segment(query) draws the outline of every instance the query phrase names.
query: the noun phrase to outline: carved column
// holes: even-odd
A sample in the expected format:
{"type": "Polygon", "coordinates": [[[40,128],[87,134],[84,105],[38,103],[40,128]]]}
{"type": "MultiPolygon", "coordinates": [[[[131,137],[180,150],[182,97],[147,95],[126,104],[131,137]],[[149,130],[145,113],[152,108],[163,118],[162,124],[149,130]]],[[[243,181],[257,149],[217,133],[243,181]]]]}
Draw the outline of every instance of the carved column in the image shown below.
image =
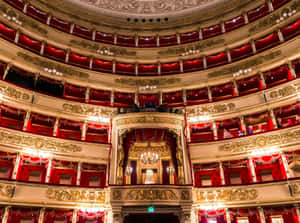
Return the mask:
{"type": "Polygon", "coordinates": [[[137,90],[135,93],[134,103],[138,106],[139,106],[139,93],[137,90]]]}
{"type": "Polygon", "coordinates": [[[248,24],[249,22],[248,16],[247,13],[243,13],[244,21],[245,19],[245,24],[248,24]]]}
{"type": "Polygon", "coordinates": [[[156,46],[159,47],[160,45],[160,38],[158,34],[156,37],[156,46]]]}
{"type": "Polygon", "coordinates": [[[75,25],[73,22],[70,27],[70,34],[72,34],[74,29],[75,25]]]}
{"type": "Polygon", "coordinates": [[[226,221],[227,223],[231,223],[231,217],[230,212],[228,208],[225,209],[226,217],[226,221]]]}
{"type": "Polygon", "coordinates": [[[213,98],[212,100],[212,94],[210,86],[206,87],[208,88],[208,96],[209,102],[212,102],[213,98]]]}
{"type": "Polygon", "coordinates": [[[42,208],[40,211],[39,216],[38,223],[43,223],[44,220],[45,208],[42,208]]]}
{"type": "Polygon", "coordinates": [[[26,14],[27,13],[27,9],[29,5],[29,3],[25,3],[23,10],[23,13],[26,14]]]}
{"type": "Polygon", "coordinates": [[[8,218],[9,214],[9,210],[10,208],[11,207],[7,206],[5,208],[4,214],[2,220],[2,222],[0,223],[7,223],[8,218]]]}
{"type": "Polygon", "coordinates": [[[279,128],[278,127],[276,119],[274,112],[274,110],[272,109],[268,111],[270,112],[269,113],[271,117],[274,128],[275,129],[279,128]]]}
{"type": "Polygon", "coordinates": [[[72,50],[68,49],[67,49],[65,61],[65,63],[68,63],[69,61],[70,51],[72,50]]]}
{"type": "Polygon", "coordinates": [[[158,62],[158,75],[161,75],[161,64],[162,63],[158,62]]]}
{"type": "Polygon", "coordinates": [[[279,39],[281,43],[284,42],[284,38],[282,33],[280,29],[278,30],[277,31],[277,32],[279,39]]]}
{"type": "Polygon", "coordinates": [[[291,73],[293,78],[295,79],[296,77],[297,76],[294,68],[291,61],[288,61],[287,65],[288,63],[288,67],[291,73]]]}
{"type": "Polygon", "coordinates": [[[138,35],[135,35],[135,45],[137,48],[139,44],[139,40],[138,35]]]}
{"type": "Polygon", "coordinates": [[[114,92],[112,89],[111,93],[110,102],[111,106],[114,106],[114,92]]]}
{"type": "Polygon", "coordinates": [[[236,79],[233,79],[234,91],[235,89],[236,96],[239,96],[239,92],[237,83],[236,79]]]}
{"type": "Polygon", "coordinates": [[[93,68],[93,63],[94,59],[93,56],[90,56],[89,59],[89,69],[92,70],[93,68]]]}
{"type": "Polygon", "coordinates": [[[176,33],[177,40],[177,44],[180,45],[181,43],[180,34],[178,33],[176,33]]]}
{"type": "Polygon", "coordinates": [[[230,55],[230,50],[228,49],[226,49],[226,51],[228,63],[231,63],[232,62],[231,53],[230,55]]]}
{"type": "Polygon", "coordinates": [[[40,55],[43,55],[44,53],[45,46],[46,42],[44,41],[42,41],[42,43],[40,51],[40,55]]]}
{"type": "Polygon", "coordinates": [[[243,135],[247,135],[247,129],[246,128],[244,116],[240,116],[241,127],[241,131],[245,134],[243,135]]]}
{"type": "Polygon", "coordinates": [[[226,32],[225,27],[225,23],[223,22],[221,22],[221,25],[222,33],[225,33],[226,32]]]}
{"type": "Polygon", "coordinates": [[[178,184],[185,184],[185,179],[184,175],[185,177],[184,170],[184,163],[183,148],[180,142],[180,137],[181,136],[177,135],[177,143],[176,156],[178,167],[178,184]]]}
{"type": "Polygon", "coordinates": [[[288,161],[287,163],[286,155],[285,154],[281,152],[280,155],[282,162],[283,167],[285,171],[287,178],[288,179],[291,177],[290,174],[288,166],[288,161]]]}
{"type": "Polygon", "coordinates": [[[139,73],[138,70],[138,63],[136,63],[135,66],[135,74],[137,77],[139,73]]]}
{"type": "Polygon", "coordinates": [[[163,94],[160,90],[159,95],[159,105],[162,105],[163,101],[163,94]]]}
{"type": "Polygon", "coordinates": [[[56,120],[54,126],[53,132],[53,136],[57,136],[57,134],[59,126],[59,118],[56,118],[56,120]]]}
{"type": "Polygon", "coordinates": [[[221,180],[221,184],[224,185],[226,184],[225,180],[224,171],[223,167],[222,162],[219,162],[220,176],[221,180]]]}
{"type": "Polygon", "coordinates": [[[299,206],[297,203],[295,206],[295,209],[297,216],[298,221],[300,222],[300,213],[299,206]]]}
{"type": "Polygon", "coordinates": [[[85,102],[88,103],[89,101],[90,96],[89,98],[90,91],[90,88],[88,87],[86,88],[85,97],[85,102]]]}
{"type": "Polygon", "coordinates": [[[272,12],[274,9],[272,3],[272,1],[271,0],[267,0],[267,4],[269,9],[269,12],[272,12]]]}
{"type": "Polygon", "coordinates": [[[6,67],[6,68],[3,75],[3,80],[5,80],[8,73],[12,65],[10,64],[9,63],[6,67]]]}
{"type": "Polygon", "coordinates": [[[23,127],[23,131],[26,131],[27,129],[28,124],[30,119],[31,113],[30,111],[27,111],[26,114],[23,127]]]}
{"type": "Polygon", "coordinates": [[[183,65],[183,60],[181,60],[179,61],[180,67],[180,72],[183,73],[184,72],[183,65]]]}
{"type": "Polygon", "coordinates": [[[77,222],[77,218],[78,210],[76,209],[73,210],[72,223],[76,223],[77,222]]]}
{"type": "Polygon", "coordinates": [[[214,140],[218,140],[218,133],[216,123],[214,120],[212,123],[213,130],[214,140]]]}
{"type": "Polygon", "coordinates": [[[259,75],[260,75],[260,79],[262,83],[264,90],[266,87],[266,85],[264,76],[262,72],[260,72],[259,75]]]}
{"type": "Polygon", "coordinates": [[[251,47],[254,55],[255,53],[256,55],[256,48],[254,40],[250,40],[251,47]]]}
{"type": "Polygon", "coordinates": [[[114,34],[114,45],[117,45],[117,34],[114,34]]]}
{"type": "Polygon", "coordinates": [[[50,181],[50,177],[52,166],[52,159],[50,159],[49,158],[47,167],[46,176],[45,183],[49,183],[50,181]]]}
{"type": "Polygon", "coordinates": [[[12,175],[12,179],[15,180],[16,180],[17,174],[19,169],[21,158],[21,156],[18,152],[16,159],[15,164],[14,162],[14,167],[12,175]]]}
{"type": "Polygon", "coordinates": [[[50,13],[47,18],[46,23],[48,25],[50,25],[52,17],[52,15],[50,13]]]}
{"type": "Polygon", "coordinates": [[[123,173],[124,155],[124,150],[122,144],[123,146],[123,138],[121,134],[119,137],[117,148],[117,155],[116,153],[117,159],[117,184],[122,185],[123,183],[123,173]]]}
{"type": "Polygon", "coordinates": [[[255,171],[254,162],[252,158],[250,158],[252,157],[248,158],[249,162],[250,172],[251,172],[252,182],[255,182],[253,183],[257,182],[256,172],[255,171]]]}
{"type": "Polygon", "coordinates": [[[203,65],[204,69],[207,69],[207,63],[206,56],[203,56],[202,61],[203,59],[203,65]]]}
{"type": "Polygon", "coordinates": [[[185,106],[187,104],[187,100],[186,89],[183,89],[183,100],[185,106]]]}
{"type": "Polygon", "coordinates": [[[14,41],[15,44],[16,42],[16,45],[19,41],[20,32],[21,31],[17,30],[16,35],[14,41]]]}
{"type": "Polygon", "coordinates": [[[203,40],[203,33],[201,27],[199,30],[199,40],[203,40]]]}
{"type": "Polygon", "coordinates": [[[87,127],[87,121],[85,121],[82,126],[81,135],[81,140],[84,141],[85,141],[86,137],[87,127]]]}
{"type": "Polygon", "coordinates": [[[77,174],[76,185],[79,186],[80,185],[81,177],[82,163],[83,162],[79,162],[77,168],[77,174]]]}
{"type": "Polygon", "coordinates": [[[260,223],[266,223],[264,212],[262,207],[258,207],[259,214],[260,218],[260,223]]]}
{"type": "Polygon", "coordinates": [[[92,40],[95,41],[96,39],[96,31],[97,30],[93,29],[92,34],[92,40]]]}

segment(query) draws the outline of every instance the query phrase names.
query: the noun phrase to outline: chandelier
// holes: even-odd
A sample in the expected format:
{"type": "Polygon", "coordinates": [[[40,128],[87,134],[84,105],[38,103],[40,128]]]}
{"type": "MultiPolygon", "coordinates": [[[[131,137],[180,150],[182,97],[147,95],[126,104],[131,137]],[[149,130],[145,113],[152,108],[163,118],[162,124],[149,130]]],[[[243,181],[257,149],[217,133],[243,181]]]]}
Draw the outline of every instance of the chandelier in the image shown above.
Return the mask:
{"type": "Polygon", "coordinates": [[[158,153],[154,152],[153,152],[147,151],[149,152],[143,152],[141,155],[140,159],[142,163],[147,165],[148,164],[154,164],[158,162],[159,158],[159,157],[158,153]]]}

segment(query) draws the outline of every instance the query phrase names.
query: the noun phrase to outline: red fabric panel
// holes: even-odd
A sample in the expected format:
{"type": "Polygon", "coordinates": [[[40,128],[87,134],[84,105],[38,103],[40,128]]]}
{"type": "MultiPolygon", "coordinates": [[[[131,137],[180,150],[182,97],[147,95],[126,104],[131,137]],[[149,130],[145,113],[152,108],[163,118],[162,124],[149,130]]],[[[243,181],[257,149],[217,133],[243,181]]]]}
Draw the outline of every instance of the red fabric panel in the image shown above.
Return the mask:
{"type": "Polygon", "coordinates": [[[73,30],[73,34],[84,38],[92,40],[90,39],[92,39],[93,31],[84,27],[77,25],[75,25],[73,30]]]}
{"type": "Polygon", "coordinates": [[[86,88],[69,84],[65,84],[64,93],[64,98],[66,98],[70,100],[80,101],[81,102],[85,102],[85,100],[86,88]]]}
{"type": "Polygon", "coordinates": [[[242,79],[237,81],[238,91],[239,89],[240,96],[256,92],[257,91],[262,90],[260,83],[260,76],[258,75],[254,75],[256,76],[250,76],[252,77],[242,79]]]}
{"type": "Polygon", "coordinates": [[[34,223],[38,223],[39,215],[39,209],[35,208],[24,208],[14,207],[10,209],[8,219],[7,218],[7,223],[21,223],[21,220],[26,219],[32,219],[32,222],[34,223]]]}
{"type": "Polygon", "coordinates": [[[231,50],[230,52],[232,60],[233,61],[239,60],[243,58],[247,57],[253,54],[252,48],[250,44],[246,44],[246,45],[231,50]]]}
{"type": "Polygon", "coordinates": [[[104,223],[104,218],[105,216],[103,212],[91,213],[79,211],[78,213],[77,222],[78,223],[87,223],[88,219],[90,223],[91,220],[93,220],[94,223],[104,223]]]}
{"type": "Polygon", "coordinates": [[[53,223],[57,220],[64,220],[64,223],[72,223],[72,218],[73,214],[71,210],[62,210],[56,209],[58,210],[52,209],[46,209],[44,216],[44,220],[43,223],[53,223]]]}
{"type": "Polygon", "coordinates": [[[50,183],[55,184],[60,184],[60,178],[62,174],[66,175],[70,175],[71,176],[71,180],[70,185],[76,185],[77,171],[76,171],[72,169],[61,169],[53,168],[51,171],[50,179],[50,183]]]}
{"type": "Polygon", "coordinates": [[[183,105],[183,98],[182,91],[176,91],[178,92],[173,92],[163,93],[163,98],[162,103],[168,106],[179,106],[183,105]]]}
{"type": "Polygon", "coordinates": [[[168,36],[160,36],[160,45],[161,47],[166,46],[177,45],[177,36],[175,35],[172,35],[168,36]]]}
{"type": "Polygon", "coordinates": [[[248,217],[248,219],[249,223],[260,223],[260,216],[258,210],[255,208],[248,208],[246,209],[230,209],[231,223],[237,223],[237,218],[240,217],[248,217]]]}
{"type": "Polygon", "coordinates": [[[207,39],[218,35],[222,34],[222,29],[220,24],[217,24],[217,25],[205,28],[202,29],[203,39],[207,39]]]}
{"type": "Polygon", "coordinates": [[[66,56],[66,52],[65,51],[61,49],[55,48],[49,45],[46,45],[44,49],[44,56],[52,58],[56,60],[65,61],[66,56]]]}
{"type": "Polygon", "coordinates": [[[104,72],[107,72],[112,73],[113,66],[112,62],[108,61],[104,61],[96,59],[94,59],[93,62],[93,70],[104,72]]]}
{"type": "Polygon", "coordinates": [[[87,68],[89,68],[90,60],[90,58],[88,57],[82,56],[74,53],[70,53],[69,58],[69,63],[77,66],[81,66],[87,68]]]}
{"type": "Polygon", "coordinates": [[[34,165],[22,164],[20,168],[17,176],[17,180],[24,181],[29,181],[30,173],[31,171],[35,171],[40,172],[41,176],[39,181],[35,181],[38,182],[43,183],[45,182],[46,174],[47,169],[45,165],[34,165]]]}
{"type": "Polygon", "coordinates": [[[96,35],[95,41],[105,43],[112,44],[114,43],[114,36],[111,34],[99,32],[97,30],[96,35]]]}
{"type": "Polygon", "coordinates": [[[192,32],[184,33],[180,34],[181,44],[189,43],[192,42],[199,41],[199,32],[196,31],[192,32]]]}
{"type": "Polygon", "coordinates": [[[211,89],[213,100],[215,101],[227,99],[233,97],[233,85],[232,83],[229,83],[225,84],[212,87],[211,89]]]}
{"type": "Polygon", "coordinates": [[[129,36],[124,36],[118,35],[117,38],[117,45],[123,46],[134,47],[135,47],[135,37],[129,36]]]}
{"type": "Polygon", "coordinates": [[[189,105],[201,104],[202,103],[208,102],[208,89],[206,88],[200,88],[202,89],[198,89],[188,90],[186,91],[187,103],[189,105]]]}
{"type": "Polygon", "coordinates": [[[183,61],[183,68],[184,72],[188,72],[200,70],[203,70],[204,68],[203,60],[199,58],[200,59],[189,60],[183,61]]]}
{"type": "Polygon", "coordinates": [[[291,223],[298,222],[296,215],[297,216],[295,209],[292,207],[272,207],[270,208],[264,208],[264,213],[266,221],[266,223],[272,223],[271,215],[272,216],[280,215],[283,217],[284,223],[291,223]]]}
{"type": "Polygon", "coordinates": [[[36,52],[40,52],[41,48],[41,42],[38,41],[30,38],[26,36],[21,34],[19,38],[19,40],[18,44],[28,49],[36,52]]]}
{"type": "Polygon", "coordinates": [[[146,105],[144,104],[153,103],[156,107],[159,103],[159,95],[157,94],[139,94],[139,105],[143,107],[144,106],[146,105]]]}
{"type": "Polygon", "coordinates": [[[134,103],[134,93],[129,93],[115,92],[114,95],[114,105],[118,107],[129,107],[133,105],[134,103]]]}
{"type": "Polygon", "coordinates": [[[97,172],[92,172],[82,171],[81,173],[80,186],[87,187],[97,187],[104,188],[106,183],[106,177],[105,170],[97,172]],[[90,183],[90,177],[98,177],[99,179],[98,185],[94,186],[91,186],[90,183]]]}
{"type": "Polygon", "coordinates": [[[213,67],[221,65],[228,63],[228,61],[227,54],[225,52],[221,52],[221,53],[214,55],[209,56],[206,58],[207,62],[207,67],[213,67]]]}
{"type": "Polygon", "coordinates": [[[23,11],[25,4],[24,0],[5,0],[5,1],[14,7],[20,10],[21,11],[23,11]]]}
{"type": "Polygon", "coordinates": [[[131,75],[135,75],[135,64],[128,64],[120,63],[116,63],[116,73],[121,74],[131,75]]]}
{"type": "Polygon", "coordinates": [[[111,92],[109,91],[94,89],[92,89],[90,90],[89,103],[98,105],[109,106],[111,103],[111,92]]]}
{"type": "Polygon", "coordinates": [[[139,37],[138,39],[138,43],[139,47],[156,47],[157,45],[156,37],[152,36],[153,37],[139,37]]]}
{"type": "Polygon", "coordinates": [[[180,71],[180,67],[179,62],[173,62],[175,63],[161,64],[161,73],[162,75],[167,74],[172,74],[179,73],[180,71]]]}
{"type": "Polygon", "coordinates": [[[300,33],[300,19],[286,27],[282,28],[281,31],[285,40],[291,39],[292,38],[296,36],[300,33]]]}
{"type": "Polygon", "coordinates": [[[4,179],[11,179],[14,167],[14,161],[13,159],[5,160],[4,159],[2,160],[1,158],[0,163],[0,167],[4,168],[2,169],[7,169],[7,175],[3,177],[0,178],[4,179]]]}
{"type": "Polygon", "coordinates": [[[264,75],[266,85],[269,89],[269,87],[273,87],[277,85],[281,84],[287,81],[289,77],[289,70],[287,65],[283,65],[283,66],[278,67],[271,70],[263,73],[264,75]]]}
{"type": "Polygon", "coordinates": [[[17,31],[2,23],[0,23],[0,32],[1,36],[8,40],[13,41],[15,40],[16,33],[17,31]]]}
{"type": "Polygon", "coordinates": [[[278,33],[275,33],[271,34],[267,36],[260,39],[256,40],[255,41],[256,50],[259,52],[267,49],[279,44],[280,42],[279,38],[277,34],[278,33]]]}
{"type": "Polygon", "coordinates": [[[152,75],[150,76],[158,75],[158,66],[155,64],[139,64],[138,67],[138,74],[139,76],[143,76],[152,75]]]}
{"type": "Polygon", "coordinates": [[[226,32],[228,32],[238,28],[244,25],[245,25],[245,20],[243,16],[239,16],[237,17],[236,17],[225,22],[225,28],[226,32]]]}
{"type": "Polygon", "coordinates": [[[247,15],[248,17],[249,22],[252,22],[260,18],[261,18],[269,13],[269,9],[267,4],[263,4],[265,5],[262,5],[252,10],[248,11],[247,15]]]}
{"type": "Polygon", "coordinates": [[[51,16],[50,26],[65,32],[70,32],[71,24],[71,23],[65,21],[58,18],[52,16],[52,18],[51,16]]]}
{"type": "Polygon", "coordinates": [[[27,13],[26,11],[27,15],[28,15],[39,21],[43,23],[46,23],[48,15],[47,16],[47,12],[41,11],[40,9],[33,7],[35,6],[29,5],[27,8],[27,13]]]}

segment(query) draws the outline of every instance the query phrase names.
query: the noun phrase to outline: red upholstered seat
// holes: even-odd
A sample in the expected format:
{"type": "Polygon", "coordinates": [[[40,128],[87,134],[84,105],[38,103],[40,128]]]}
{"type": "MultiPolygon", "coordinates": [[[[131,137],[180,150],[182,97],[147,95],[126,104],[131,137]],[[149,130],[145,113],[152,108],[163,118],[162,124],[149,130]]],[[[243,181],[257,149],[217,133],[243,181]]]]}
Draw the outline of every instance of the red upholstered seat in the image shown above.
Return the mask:
{"type": "Polygon", "coordinates": [[[147,104],[151,103],[155,106],[157,106],[159,103],[159,95],[157,94],[139,94],[139,105],[143,107],[144,106],[147,104]]]}
{"type": "Polygon", "coordinates": [[[90,122],[87,126],[86,137],[86,141],[91,142],[104,143],[108,143],[108,127],[106,126],[96,124],[92,124],[90,122]]]}
{"type": "Polygon", "coordinates": [[[300,33],[300,19],[295,22],[294,22],[288,26],[281,29],[281,31],[285,40],[288,40],[296,36],[300,33]]]}
{"type": "Polygon", "coordinates": [[[48,207],[45,211],[44,216],[44,223],[54,223],[58,222],[65,223],[72,223],[72,219],[73,213],[71,210],[55,209],[48,209],[48,207]]]}
{"type": "Polygon", "coordinates": [[[169,36],[160,36],[159,40],[161,48],[162,47],[167,46],[176,45],[178,44],[177,40],[177,36],[175,35],[171,35],[169,36]]]}
{"type": "Polygon", "coordinates": [[[71,27],[71,23],[68,22],[53,16],[51,17],[50,26],[62,31],[66,32],[70,32],[71,27]]]}
{"type": "Polygon", "coordinates": [[[296,210],[294,206],[281,206],[279,207],[268,207],[264,208],[264,212],[265,220],[266,223],[273,223],[274,221],[273,219],[272,221],[272,216],[282,217],[284,223],[297,223],[298,219],[296,210]]]}
{"type": "Polygon", "coordinates": [[[38,223],[39,216],[40,210],[39,212],[39,208],[30,208],[16,207],[12,207],[9,212],[7,223],[20,223],[27,222],[38,223]]]}
{"type": "Polygon", "coordinates": [[[20,110],[3,105],[1,105],[1,126],[18,130],[22,130],[24,125],[24,121],[26,113],[25,111],[21,110],[20,110]]]}
{"type": "Polygon", "coordinates": [[[281,84],[287,81],[292,79],[292,76],[288,68],[288,65],[283,65],[281,66],[265,72],[263,73],[264,75],[265,81],[267,88],[273,87],[277,85],[281,84]]]}
{"type": "Polygon", "coordinates": [[[47,12],[45,12],[37,8],[32,5],[29,5],[27,8],[26,14],[43,23],[46,23],[47,22],[47,18],[48,16],[47,12]]]}
{"type": "Polygon", "coordinates": [[[104,223],[104,220],[105,216],[104,212],[99,212],[93,213],[92,211],[92,213],[80,211],[78,213],[78,218],[77,223],[104,223]]]}
{"type": "Polygon", "coordinates": [[[0,153],[0,179],[11,179],[13,173],[14,165],[14,164],[16,160],[17,155],[13,153],[1,152],[0,153]]]}
{"type": "Polygon", "coordinates": [[[118,35],[117,38],[117,45],[122,46],[135,47],[135,37],[133,36],[126,36],[118,35]]]}
{"type": "Polygon", "coordinates": [[[56,60],[65,61],[66,57],[66,52],[64,50],[57,48],[54,47],[49,45],[46,45],[44,49],[44,53],[43,55],[45,56],[56,60]]]}
{"type": "Polygon", "coordinates": [[[0,35],[4,38],[10,41],[14,41],[15,39],[15,38],[17,31],[15,29],[11,28],[5,24],[1,22],[0,25],[0,35]]]}
{"type": "Polygon", "coordinates": [[[263,86],[260,79],[259,75],[254,75],[256,76],[253,76],[239,80],[238,79],[237,84],[240,97],[241,96],[256,92],[263,89],[263,86]]]}
{"type": "Polygon", "coordinates": [[[221,164],[223,165],[224,175],[226,185],[233,185],[248,184],[253,181],[252,180],[251,172],[248,166],[248,160],[234,160],[230,161],[224,162],[221,164]]]}
{"type": "Polygon", "coordinates": [[[73,162],[64,161],[56,160],[54,159],[52,162],[52,167],[50,177],[50,183],[54,184],[71,185],[76,185],[77,173],[77,163],[73,162]]]}
{"type": "Polygon", "coordinates": [[[112,62],[108,61],[98,60],[100,59],[94,59],[93,62],[93,70],[104,72],[107,72],[112,73],[113,67],[113,66],[112,62]]]}
{"type": "Polygon", "coordinates": [[[31,118],[29,122],[28,121],[27,131],[29,131],[33,133],[42,135],[51,136],[53,135],[53,132],[56,118],[55,117],[51,117],[35,113],[31,113],[31,118]]]}
{"type": "Polygon", "coordinates": [[[180,67],[179,62],[172,62],[174,63],[169,63],[161,64],[161,74],[163,75],[172,74],[179,73],[180,71],[180,67]]]}
{"type": "Polygon", "coordinates": [[[155,36],[152,36],[148,37],[138,37],[138,46],[141,47],[156,47],[157,45],[157,41],[155,36]]]}
{"type": "Polygon", "coordinates": [[[92,39],[93,31],[89,29],[75,24],[73,31],[73,34],[79,36],[90,40],[92,39]]]}
{"type": "Polygon", "coordinates": [[[202,30],[203,39],[207,39],[218,35],[222,34],[222,29],[220,24],[215,25],[210,27],[204,28],[202,30]]]}
{"type": "Polygon", "coordinates": [[[175,92],[171,92],[163,93],[162,99],[162,103],[166,105],[167,106],[171,107],[176,106],[182,106],[183,104],[183,98],[182,91],[177,91],[175,92]]]}
{"type": "Polygon", "coordinates": [[[104,165],[93,164],[83,163],[81,167],[81,173],[80,186],[87,187],[97,187],[104,188],[106,183],[106,166],[104,165]]]}
{"type": "Polygon", "coordinates": [[[83,67],[88,68],[89,68],[90,64],[90,58],[88,57],[73,53],[70,53],[69,58],[69,63],[74,65],[83,67]]]}
{"type": "Polygon", "coordinates": [[[22,156],[20,163],[20,166],[19,171],[17,175],[17,180],[44,183],[46,178],[47,167],[48,161],[47,159],[42,159],[38,157],[22,156]]]}
{"type": "Polygon", "coordinates": [[[257,52],[260,52],[270,48],[280,43],[279,37],[278,37],[277,33],[274,33],[257,40],[255,40],[255,45],[257,52]]]}
{"type": "Polygon", "coordinates": [[[218,163],[208,163],[204,164],[194,164],[195,183],[195,187],[201,187],[216,186],[220,186],[221,184],[221,178],[220,174],[219,165],[218,163]]]}
{"type": "Polygon", "coordinates": [[[228,63],[228,61],[227,54],[224,52],[219,53],[214,55],[207,56],[206,61],[207,59],[207,67],[209,68],[222,65],[228,63]]]}
{"type": "Polygon", "coordinates": [[[71,100],[73,100],[83,102],[85,101],[86,89],[85,87],[82,87],[69,84],[65,84],[64,93],[64,98],[71,100]]]}
{"type": "Polygon", "coordinates": [[[139,64],[138,67],[138,76],[153,76],[158,75],[158,68],[157,64],[139,64]]]}
{"type": "Polygon", "coordinates": [[[191,128],[191,142],[194,143],[201,142],[212,141],[214,140],[214,136],[211,124],[209,123],[204,123],[202,124],[192,125],[191,128]]]}
{"type": "Polygon", "coordinates": [[[38,41],[30,38],[25,35],[21,34],[19,37],[19,39],[18,44],[22,46],[23,47],[35,52],[40,52],[42,44],[38,41]]]}
{"type": "Polygon", "coordinates": [[[114,95],[114,106],[119,107],[131,107],[134,103],[134,93],[117,92],[115,92],[114,95]]]}
{"type": "Polygon", "coordinates": [[[205,103],[209,101],[208,96],[208,89],[206,88],[200,88],[202,89],[198,89],[188,90],[186,92],[187,104],[189,105],[193,105],[198,104],[205,103]]]}
{"type": "Polygon", "coordinates": [[[135,72],[135,64],[130,64],[120,63],[116,63],[116,73],[119,74],[132,75],[136,75],[135,72]]]}
{"type": "Polygon", "coordinates": [[[23,11],[25,5],[25,1],[23,0],[5,0],[6,2],[10,4],[14,7],[20,10],[21,11],[23,11]]]}
{"type": "Polygon", "coordinates": [[[193,31],[195,32],[182,33],[180,34],[181,44],[182,44],[198,41],[199,39],[199,32],[197,31],[193,31]]]}
{"type": "Polygon", "coordinates": [[[95,40],[98,42],[106,43],[111,44],[115,43],[114,42],[114,36],[112,34],[104,33],[97,31],[96,33],[95,40]]]}
{"type": "Polygon", "coordinates": [[[257,208],[239,208],[237,209],[230,209],[232,222],[236,223],[237,221],[238,223],[238,218],[242,218],[240,217],[247,218],[249,222],[250,223],[256,223],[260,222],[260,217],[259,212],[257,208]]]}
{"type": "Polygon", "coordinates": [[[211,86],[212,97],[214,101],[217,101],[231,98],[236,95],[235,94],[234,90],[233,85],[232,83],[229,83],[220,85],[212,87],[211,86]]]}
{"type": "Polygon", "coordinates": [[[225,22],[225,31],[228,32],[238,28],[244,25],[245,25],[245,20],[243,16],[240,16],[236,17],[225,22]]]}
{"type": "Polygon", "coordinates": [[[59,122],[58,136],[62,138],[76,140],[81,140],[81,128],[82,124],[80,122],[63,119],[60,119],[59,122]]]}
{"type": "Polygon", "coordinates": [[[111,92],[109,91],[95,89],[91,89],[90,92],[89,99],[89,103],[98,105],[109,106],[111,105],[111,92]]]}
{"type": "Polygon", "coordinates": [[[183,71],[186,72],[190,72],[199,70],[203,70],[204,68],[203,60],[200,57],[199,59],[189,60],[187,60],[183,61],[183,71]]]}
{"type": "Polygon", "coordinates": [[[234,61],[239,60],[243,58],[248,57],[253,54],[252,48],[250,44],[246,44],[246,45],[230,50],[230,53],[232,61],[234,61]]]}
{"type": "Polygon", "coordinates": [[[264,4],[256,8],[249,11],[248,12],[247,14],[249,22],[252,22],[260,18],[261,18],[269,13],[269,9],[267,4],[264,4]]]}

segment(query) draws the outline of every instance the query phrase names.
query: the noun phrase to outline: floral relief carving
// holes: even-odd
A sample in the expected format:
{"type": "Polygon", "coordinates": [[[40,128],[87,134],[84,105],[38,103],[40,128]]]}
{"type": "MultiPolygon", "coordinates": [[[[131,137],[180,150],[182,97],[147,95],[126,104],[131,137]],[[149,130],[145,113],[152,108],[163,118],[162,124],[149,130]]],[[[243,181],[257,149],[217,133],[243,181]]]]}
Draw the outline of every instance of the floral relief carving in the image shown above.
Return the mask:
{"type": "Polygon", "coordinates": [[[71,143],[60,142],[57,140],[51,140],[53,139],[39,137],[22,135],[15,132],[10,132],[6,130],[1,129],[0,132],[0,143],[9,145],[10,146],[14,145],[29,148],[33,148],[41,150],[57,152],[79,152],[83,149],[82,148],[76,145],[70,144],[71,143]]]}
{"type": "Polygon", "coordinates": [[[235,110],[236,106],[234,103],[223,103],[225,104],[207,105],[198,107],[189,109],[188,110],[189,115],[204,114],[214,114],[218,113],[231,112],[235,110]]]}
{"type": "Polygon", "coordinates": [[[155,190],[141,189],[139,190],[130,190],[132,191],[128,192],[127,197],[129,200],[140,200],[138,201],[145,200],[178,200],[178,198],[176,194],[173,191],[169,190],[155,190]]]}
{"type": "Polygon", "coordinates": [[[14,187],[13,185],[5,184],[0,184],[0,196],[5,197],[9,197],[7,198],[11,197],[14,192],[14,187]]]}
{"type": "Polygon", "coordinates": [[[83,115],[92,116],[98,116],[99,114],[108,116],[108,118],[111,112],[112,114],[112,111],[104,108],[94,107],[86,105],[78,104],[79,105],[65,103],[63,106],[62,105],[64,111],[68,112],[75,113],[83,115]]]}
{"type": "Polygon", "coordinates": [[[270,97],[271,99],[275,99],[288,96],[295,94],[297,91],[296,87],[292,85],[291,85],[289,86],[288,86],[275,90],[271,92],[270,93],[270,97]]]}
{"type": "Polygon", "coordinates": [[[244,189],[235,189],[223,190],[219,189],[221,190],[207,191],[196,190],[196,198],[197,202],[207,202],[224,201],[228,202],[231,201],[239,201],[254,200],[258,198],[258,191],[255,189],[248,189],[250,190],[244,189]]]}
{"type": "Polygon", "coordinates": [[[117,125],[135,124],[142,123],[166,123],[178,125],[182,125],[182,121],[181,120],[173,119],[175,118],[160,117],[150,116],[149,115],[145,116],[132,118],[124,118],[117,121],[117,125]]]}
{"type": "Polygon", "coordinates": [[[19,100],[26,100],[26,101],[30,99],[31,98],[29,94],[23,93],[23,92],[16,89],[12,87],[8,86],[0,86],[0,93],[4,95],[5,96],[19,100]]]}
{"type": "Polygon", "coordinates": [[[51,199],[52,200],[70,202],[90,202],[105,203],[105,192],[103,191],[98,191],[78,190],[70,190],[48,189],[46,193],[47,198],[51,199]]]}
{"type": "Polygon", "coordinates": [[[123,85],[134,86],[168,86],[174,84],[176,84],[180,82],[180,79],[178,78],[170,78],[152,79],[142,79],[124,78],[119,78],[115,80],[115,82],[123,85]]]}

